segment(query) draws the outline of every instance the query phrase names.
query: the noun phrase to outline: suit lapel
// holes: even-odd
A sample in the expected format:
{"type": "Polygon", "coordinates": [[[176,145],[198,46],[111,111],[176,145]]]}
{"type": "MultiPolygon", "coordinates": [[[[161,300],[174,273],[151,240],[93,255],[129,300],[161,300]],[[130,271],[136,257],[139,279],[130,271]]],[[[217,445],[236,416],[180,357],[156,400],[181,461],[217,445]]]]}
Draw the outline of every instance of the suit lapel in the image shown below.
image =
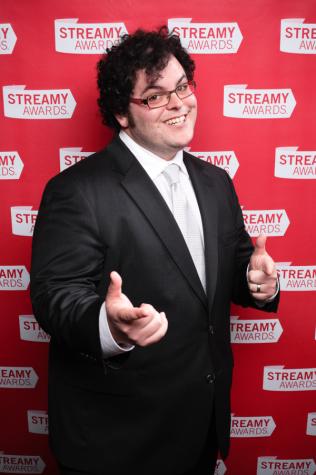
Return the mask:
{"type": "Polygon", "coordinates": [[[184,162],[186,166],[192,182],[198,203],[201,215],[204,233],[205,253],[205,263],[206,283],[209,307],[211,309],[215,293],[217,280],[218,262],[218,231],[217,227],[218,219],[218,212],[217,199],[214,184],[213,186],[212,168],[207,166],[196,158],[184,153],[184,162]]]}
{"type": "Polygon", "coordinates": [[[207,303],[206,296],[198,276],[196,269],[181,232],[173,216],[164,200],[156,187],[145,171],[126,146],[117,138],[110,146],[108,151],[112,153],[120,170],[125,175],[120,183],[146,217],[148,221],[154,229],[158,236],[164,244],[181,273],[197,296],[206,307],[207,303]]]}

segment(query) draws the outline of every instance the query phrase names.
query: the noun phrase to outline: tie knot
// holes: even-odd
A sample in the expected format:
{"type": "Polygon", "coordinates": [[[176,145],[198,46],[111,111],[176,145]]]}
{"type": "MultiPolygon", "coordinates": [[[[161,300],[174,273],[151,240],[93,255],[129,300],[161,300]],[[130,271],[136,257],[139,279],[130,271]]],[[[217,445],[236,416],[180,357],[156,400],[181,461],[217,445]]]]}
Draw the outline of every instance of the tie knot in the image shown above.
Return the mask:
{"type": "Polygon", "coordinates": [[[168,165],[163,172],[163,173],[167,180],[169,185],[171,186],[179,182],[179,176],[180,168],[177,164],[173,163],[169,165],[168,165]]]}

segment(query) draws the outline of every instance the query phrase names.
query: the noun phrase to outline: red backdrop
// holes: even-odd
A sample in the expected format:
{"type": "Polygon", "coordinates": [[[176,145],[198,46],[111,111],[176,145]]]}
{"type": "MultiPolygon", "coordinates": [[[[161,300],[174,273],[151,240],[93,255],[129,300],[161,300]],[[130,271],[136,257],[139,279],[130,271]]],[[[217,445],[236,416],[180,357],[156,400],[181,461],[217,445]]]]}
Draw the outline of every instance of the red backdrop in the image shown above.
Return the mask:
{"type": "Polygon", "coordinates": [[[123,32],[132,32],[138,27],[149,29],[170,23],[196,60],[196,74],[199,115],[194,139],[190,145],[191,152],[226,169],[233,178],[243,209],[247,229],[254,238],[262,232],[268,235],[268,250],[278,263],[283,293],[278,314],[272,315],[233,307],[231,324],[235,366],[232,396],[232,449],[228,460],[218,462],[217,473],[237,475],[268,474],[310,475],[316,472],[316,388],[315,323],[316,257],[314,241],[315,219],[316,142],[315,138],[316,0],[238,0],[199,0],[195,2],[122,0],[118,2],[96,0],[80,1],[2,0],[0,14],[0,63],[1,67],[0,152],[1,219],[0,224],[0,297],[1,301],[0,364],[0,405],[1,409],[0,472],[55,474],[56,470],[47,442],[47,337],[33,320],[28,288],[32,231],[44,185],[50,177],[107,144],[112,133],[101,125],[96,103],[96,61],[104,48],[112,45],[123,32]]]}

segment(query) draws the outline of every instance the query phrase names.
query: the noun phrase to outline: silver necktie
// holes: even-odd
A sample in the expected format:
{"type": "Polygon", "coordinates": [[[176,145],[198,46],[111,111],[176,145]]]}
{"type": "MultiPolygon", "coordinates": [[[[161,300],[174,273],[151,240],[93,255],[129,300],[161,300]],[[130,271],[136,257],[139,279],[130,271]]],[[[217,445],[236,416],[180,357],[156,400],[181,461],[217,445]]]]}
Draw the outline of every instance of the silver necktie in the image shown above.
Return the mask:
{"type": "Polygon", "coordinates": [[[184,192],[181,187],[179,174],[180,172],[180,167],[174,163],[167,166],[163,173],[171,189],[172,211],[175,219],[182,233],[201,281],[204,290],[206,289],[205,278],[205,261],[204,248],[200,229],[198,223],[190,206],[184,192]]]}

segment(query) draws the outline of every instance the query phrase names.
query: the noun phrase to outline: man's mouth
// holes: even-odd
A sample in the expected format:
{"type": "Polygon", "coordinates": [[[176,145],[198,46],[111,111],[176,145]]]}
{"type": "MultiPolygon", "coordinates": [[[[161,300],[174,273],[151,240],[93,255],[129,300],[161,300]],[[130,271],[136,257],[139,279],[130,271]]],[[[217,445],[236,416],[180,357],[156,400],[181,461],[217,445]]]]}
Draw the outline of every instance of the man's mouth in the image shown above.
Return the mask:
{"type": "Polygon", "coordinates": [[[181,115],[181,116],[169,119],[170,120],[165,121],[166,124],[171,125],[176,125],[184,123],[186,119],[186,115],[181,115]]]}

